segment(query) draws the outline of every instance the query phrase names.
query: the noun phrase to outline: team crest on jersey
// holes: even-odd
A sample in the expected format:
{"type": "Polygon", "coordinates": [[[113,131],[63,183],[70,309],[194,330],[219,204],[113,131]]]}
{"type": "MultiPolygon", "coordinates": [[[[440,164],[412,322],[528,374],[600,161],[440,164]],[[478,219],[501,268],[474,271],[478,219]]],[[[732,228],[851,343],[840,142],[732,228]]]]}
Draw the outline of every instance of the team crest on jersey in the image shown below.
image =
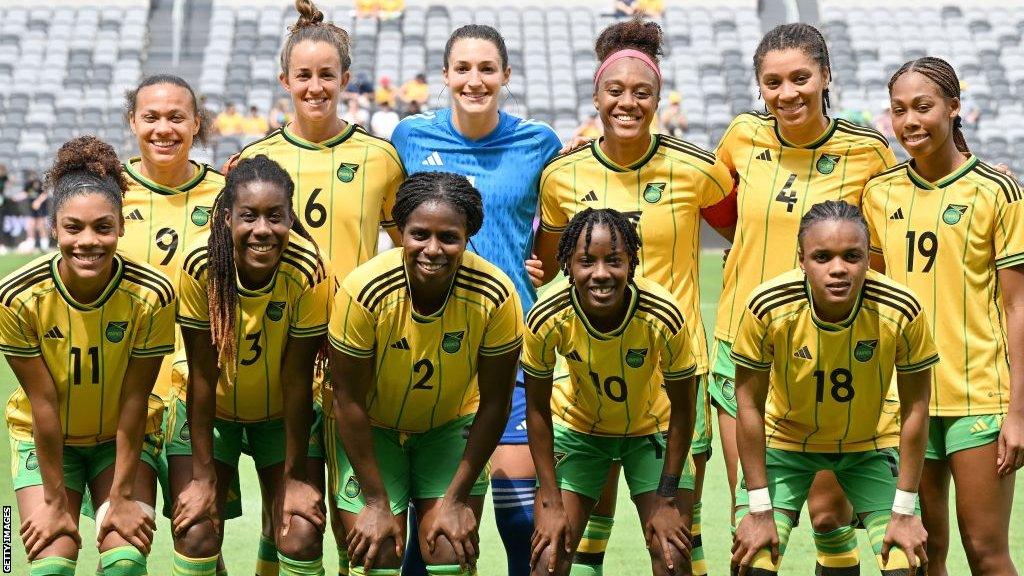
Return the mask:
{"type": "Polygon", "coordinates": [[[648,183],[643,193],[643,199],[649,203],[657,203],[661,198],[666,186],[666,183],[648,183]]]}
{"type": "Polygon", "coordinates": [[[456,332],[450,332],[444,333],[441,344],[441,347],[444,352],[451,354],[458,352],[461,346],[461,342],[464,336],[464,331],[460,331],[456,332]]]}
{"type": "Polygon", "coordinates": [[[861,362],[866,362],[872,358],[875,349],[878,343],[878,340],[862,340],[857,342],[854,351],[854,358],[861,362]]]}
{"type": "Polygon", "coordinates": [[[128,322],[116,322],[112,321],[107,324],[105,331],[105,335],[108,340],[113,343],[118,343],[123,339],[128,326],[128,322]]]}
{"type": "Polygon", "coordinates": [[[273,321],[278,321],[283,317],[285,306],[285,302],[281,301],[270,301],[266,310],[266,314],[269,319],[273,321]]]}
{"type": "Polygon", "coordinates": [[[644,363],[648,351],[645,347],[644,349],[628,349],[625,359],[627,365],[633,368],[640,368],[644,363]]]}
{"type": "Polygon", "coordinates": [[[949,204],[942,214],[942,218],[943,222],[949,225],[954,225],[958,223],[969,207],[967,205],[949,204]]]}
{"type": "Polygon", "coordinates": [[[29,470],[36,470],[38,467],[38,461],[35,450],[30,451],[25,463],[25,467],[29,470]]]}
{"type": "Polygon", "coordinates": [[[358,497],[361,491],[360,485],[357,479],[352,475],[350,475],[344,486],[344,495],[348,498],[353,499],[358,497]]]}
{"type": "Polygon", "coordinates": [[[197,226],[204,226],[209,223],[212,207],[206,206],[196,206],[192,212],[190,217],[193,224],[197,226]]]}
{"type": "Polygon", "coordinates": [[[823,154],[816,162],[816,168],[819,173],[824,174],[831,174],[836,167],[841,157],[837,155],[823,154]]]}
{"type": "Polygon", "coordinates": [[[352,182],[359,167],[359,164],[342,163],[337,170],[337,176],[340,181],[347,183],[352,182]]]}

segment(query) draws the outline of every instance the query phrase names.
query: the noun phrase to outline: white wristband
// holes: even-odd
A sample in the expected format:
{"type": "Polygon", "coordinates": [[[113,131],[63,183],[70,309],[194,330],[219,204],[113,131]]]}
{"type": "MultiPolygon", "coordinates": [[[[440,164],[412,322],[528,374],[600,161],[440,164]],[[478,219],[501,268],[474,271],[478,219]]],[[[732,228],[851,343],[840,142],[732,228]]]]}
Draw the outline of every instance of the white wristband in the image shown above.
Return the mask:
{"type": "Polygon", "coordinates": [[[748,491],[748,501],[749,511],[752,513],[756,513],[769,511],[773,508],[768,488],[762,488],[748,491]]]}
{"type": "Polygon", "coordinates": [[[900,514],[909,515],[914,515],[916,510],[918,493],[908,492],[897,489],[895,493],[894,499],[892,507],[892,511],[900,514]]]}

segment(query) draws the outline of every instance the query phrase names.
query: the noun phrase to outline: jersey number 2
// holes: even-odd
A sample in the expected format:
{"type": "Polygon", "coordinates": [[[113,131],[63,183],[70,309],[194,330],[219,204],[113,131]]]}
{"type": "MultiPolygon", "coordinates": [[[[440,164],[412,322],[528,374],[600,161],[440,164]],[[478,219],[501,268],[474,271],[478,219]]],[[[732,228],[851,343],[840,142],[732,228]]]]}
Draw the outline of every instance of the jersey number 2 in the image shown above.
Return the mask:
{"type": "Polygon", "coordinates": [[[413,369],[414,373],[420,377],[413,386],[413,389],[418,389],[429,390],[433,389],[433,385],[428,383],[434,372],[434,368],[429,359],[421,359],[414,364],[413,369]],[[425,372],[421,375],[420,375],[421,371],[425,372]]]}

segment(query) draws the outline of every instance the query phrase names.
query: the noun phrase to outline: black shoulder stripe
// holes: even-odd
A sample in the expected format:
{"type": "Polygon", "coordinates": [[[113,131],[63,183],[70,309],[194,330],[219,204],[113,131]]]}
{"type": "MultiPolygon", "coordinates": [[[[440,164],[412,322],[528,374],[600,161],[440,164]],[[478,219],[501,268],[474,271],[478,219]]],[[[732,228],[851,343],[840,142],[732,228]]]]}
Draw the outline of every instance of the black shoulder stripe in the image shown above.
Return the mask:
{"type": "Polygon", "coordinates": [[[174,286],[167,277],[133,263],[125,261],[125,272],[133,274],[143,278],[149,279],[164,290],[168,296],[170,296],[169,300],[173,298],[174,290],[174,286]]]}
{"type": "Polygon", "coordinates": [[[782,295],[789,295],[797,291],[804,293],[805,290],[803,281],[793,281],[769,288],[755,295],[750,301],[748,307],[756,313],[756,309],[767,301],[782,295]]]}
{"type": "Polygon", "coordinates": [[[870,296],[877,298],[880,303],[884,299],[892,307],[899,308],[911,319],[917,316],[921,311],[920,305],[915,300],[897,292],[885,290],[880,290],[876,288],[865,286],[865,297],[870,296]]]}
{"type": "Polygon", "coordinates": [[[25,290],[50,277],[49,262],[47,261],[26,271],[0,287],[0,298],[5,306],[10,306],[16,296],[25,290]]]}
{"type": "Polygon", "coordinates": [[[855,125],[843,119],[839,119],[836,126],[837,130],[851,134],[875,139],[883,144],[885,148],[889,148],[889,143],[887,139],[878,132],[873,129],[855,125]]]}
{"type": "Polygon", "coordinates": [[[378,305],[389,295],[394,292],[404,289],[405,284],[400,277],[397,282],[393,282],[374,293],[368,304],[364,304],[368,310],[375,310],[378,305]]]}
{"type": "Polygon", "coordinates": [[[656,306],[662,308],[669,315],[673,322],[681,326],[685,325],[685,319],[677,304],[655,295],[648,292],[640,291],[638,299],[640,303],[647,303],[652,306],[656,306]]]}
{"type": "Polygon", "coordinates": [[[282,133],[283,128],[279,128],[272,131],[264,137],[259,139],[244,146],[236,153],[241,154],[248,149],[255,146],[260,144],[282,133]]]}
{"type": "Polygon", "coordinates": [[[1003,174],[983,163],[979,162],[976,166],[979,175],[995,182],[1003,192],[1005,199],[1008,204],[1020,200],[1022,196],[1020,185],[1007,175],[1003,174]]]}
{"type": "Polygon", "coordinates": [[[323,266],[322,258],[317,251],[290,242],[286,251],[293,250],[304,256],[304,260],[308,261],[317,273],[321,276],[325,276],[326,272],[323,266]]]}
{"type": "Polygon", "coordinates": [[[869,181],[905,170],[910,161],[904,161],[882,171],[872,175],[869,181]]]}
{"type": "Polygon", "coordinates": [[[589,151],[591,146],[590,142],[585,144],[582,144],[576,148],[570,150],[565,153],[557,155],[550,160],[545,164],[544,168],[562,159],[578,153],[581,151],[589,151]]]}
{"type": "Polygon", "coordinates": [[[653,316],[655,318],[669,330],[673,335],[679,332],[683,327],[671,321],[665,313],[665,309],[661,307],[656,307],[646,302],[641,302],[637,304],[637,310],[653,316]]]}
{"type": "Polygon", "coordinates": [[[466,278],[468,279],[481,284],[487,284],[497,291],[503,298],[507,298],[509,296],[509,292],[501,281],[495,277],[482,271],[471,268],[462,265],[459,269],[459,273],[463,273],[479,278],[466,278]]]}
{"type": "Polygon", "coordinates": [[[296,270],[304,276],[310,286],[318,285],[319,280],[309,268],[293,258],[286,252],[281,258],[281,262],[289,264],[296,270]]]}
{"type": "Polygon", "coordinates": [[[303,272],[311,275],[314,279],[314,284],[320,282],[326,275],[320,261],[315,254],[311,255],[304,251],[292,250],[290,246],[285,251],[281,260],[293,262],[303,268],[303,272]],[[291,260],[286,260],[285,257],[291,260]]]}
{"type": "Polygon", "coordinates": [[[401,264],[381,274],[367,282],[355,299],[365,305],[367,301],[372,299],[372,294],[385,285],[392,282],[397,278],[403,277],[403,270],[401,264]]]}
{"type": "Polygon", "coordinates": [[[203,246],[196,249],[191,253],[187,255],[184,261],[183,267],[186,273],[196,279],[201,274],[201,270],[196,270],[202,266],[205,266],[206,261],[208,258],[208,247],[203,246]]]}
{"type": "Polygon", "coordinates": [[[501,302],[491,291],[476,284],[472,284],[464,280],[464,277],[456,276],[454,283],[454,287],[459,288],[480,294],[481,295],[492,303],[495,307],[500,306],[501,302]]]}
{"type": "Polygon", "coordinates": [[[478,279],[468,275],[464,274],[460,271],[456,273],[455,280],[456,284],[468,285],[474,287],[473,291],[484,294],[498,306],[507,299],[502,292],[497,290],[492,284],[486,281],[482,282],[478,279]]]}
{"type": "Polygon", "coordinates": [[[563,300],[569,300],[569,292],[572,288],[570,286],[563,289],[549,299],[540,301],[531,308],[526,317],[526,321],[528,325],[532,323],[534,318],[551,308],[560,308],[565,306],[563,300]]]}
{"type": "Polygon", "coordinates": [[[714,154],[685,141],[661,135],[661,143],[666,147],[698,158],[710,164],[714,164],[716,160],[714,154]]]}
{"type": "Polygon", "coordinates": [[[130,270],[125,269],[122,278],[126,280],[146,288],[154,292],[158,297],[161,306],[165,306],[170,302],[173,297],[173,292],[169,294],[151,278],[141,276],[130,270]]]}
{"type": "Polygon", "coordinates": [[[890,293],[906,303],[909,307],[917,312],[920,312],[921,306],[918,300],[909,292],[901,288],[892,285],[886,284],[873,280],[867,280],[865,285],[873,290],[876,290],[880,293],[890,293]]]}
{"type": "Polygon", "coordinates": [[[768,302],[764,302],[762,307],[758,310],[752,310],[753,314],[760,320],[763,320],[768,313],[775,309],[788,304],[806,299],[806,295],[804,291],[790,293],[784,297],[768,302]]]}
{"type": "Polygon", "coordinates": [[[917,316],[908,309],[899,303],[884,296],[873,293],[864,293],[863,299],[881,304],[888,308],[895,310],[907,318],[907,320],[912,320],[917,316]]]}
{"type": "Polygon", "coordinates": [[[546,322],[553,316],[570,307],[572,302],[567,293],[564,297],[560,296],[547,302],[543,310],[538,309],[531,312],[528,327],[532,332],[536,332],[546,322]]]}

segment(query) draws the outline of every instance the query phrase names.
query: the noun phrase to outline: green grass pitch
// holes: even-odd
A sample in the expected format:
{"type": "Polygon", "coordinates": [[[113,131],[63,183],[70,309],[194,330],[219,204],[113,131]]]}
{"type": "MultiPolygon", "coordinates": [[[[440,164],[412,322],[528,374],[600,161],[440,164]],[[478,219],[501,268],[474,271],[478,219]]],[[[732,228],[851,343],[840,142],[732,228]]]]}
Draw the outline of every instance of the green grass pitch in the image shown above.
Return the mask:
{"type": "MultiPolygon", "coordinates": [[[[703,541],[711,575],[727,574],[731,539],[729,524],[729,502],[724,467],[717,451],[708,468],[704,497],[703,541]]],[[[241,483],[244,496],[244,517],[227,523],[223,550],[229,570],[233,575],[253,574],[260,522],[260,503],[258,483],[250,459],[242,458],[241,483]]],[[[637,516],[624,485],[620,483],[616,522],[605,560],[606,574],[647,573],[648,560],[637,516]]],[[[482,522],[479,573],[483,576],[506,576],[504,553],[488,503],[482,522]]],[[[814,553],[806,514],[804,521],[794,530],[782,572],[790,574],[812,574],[814,565],[814,553]]],[[[712,327],[721,280],[721,252],[708,252],[702,259],[702,297],[706,328],[712,327]]],[[[150,574],[169,575],[172,550],[169,522],[161,516],[149,564],[150,574]]],[[[12,533],[14,573],[25,573],[26,560],[17,531],[19,521],[9,473],[0,474],[0,504],[14,506],[12,533]]],[[[1010,538],[1013,560],[1019,568],[1024,568],[1024,506],[1023,483],[1018,479],[1010,538]]],[[[81,527],[84,545],[79,558],[79,574],[92,574],[98,557],[95,545],[95,528],[91,520],[83,517],[81,527]]],[[[968,569],[957,531],[954,524],[949,563],[949,574],[967,574],[968,569]]],[[[18,386],[5,362],[0,365],[0,390],[5,398],[18,386]]],[[[878,573],[864,534],[860,530],[861,554],[864,574],[878,573]]],[[[28,260],[23,256],[2,256],[0,260],[0,277],[28,260]]],[[[329,575],[338,560],[330,536],[325,541],[325,566],[329,575]]],[[[8,450],[0,450],[0,468],[8,470],[10,455],[8,450]]]]}

